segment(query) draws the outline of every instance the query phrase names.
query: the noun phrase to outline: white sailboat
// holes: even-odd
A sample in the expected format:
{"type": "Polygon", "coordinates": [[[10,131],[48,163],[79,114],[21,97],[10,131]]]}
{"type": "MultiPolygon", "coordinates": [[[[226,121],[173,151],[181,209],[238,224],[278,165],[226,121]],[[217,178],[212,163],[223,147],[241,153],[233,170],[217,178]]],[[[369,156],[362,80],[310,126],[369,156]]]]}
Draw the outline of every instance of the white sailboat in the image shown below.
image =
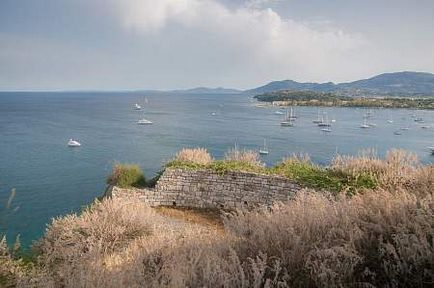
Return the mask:
{"type": "Polygon", "coordinates": [[[391,124],[394,123],[392,116],[389,114],[389,120],[388,118],[387,123],[391,124]]]}
{"type": "Polygon", "coordinates": [[[325,114],[326,118],[324,122],[324,117],[322,117],[322,119],[320,123],[318,123],[318,126],[321,127],[330,127],[331,125],[329,121],[327,113],[325,114]]]}
{"type": "Polygon", "coordinates": [[[290,110],[290,117],[288,117],[292,120],[296,120],[297,119],[297,115],[296,117],[293,107],[291,105],[290,110]]]}
{"type": "Polygon", "coordinates": [[[320,111],[318,108],[317,115],[317,119],[312,121],[314,124],[318,124],[322,122],[322,120],[320,118],[320,111]]]}
{"type": "Polygon", "coordinates": [[[281,123],[281,126],[287,127],[291,127],[294,126],[293,121],[288,113],[288,111],[286,111],[284,119],[281,123]]]}
{"type": "Polygon", "coordinates": [[[364,119],[363,124],[360,125],[360,128],[364,129],[371,128],[370,124],[369,126],[367,122],[367,117],[362,118],[364,119]]]}
{"type": "Polygon", "coordinates": [[[264,139],[264,143],[263,147],[259,149],[259,154],[262,155],[268,155],[269,153],[266,143],[266,139],[264,139]]]}

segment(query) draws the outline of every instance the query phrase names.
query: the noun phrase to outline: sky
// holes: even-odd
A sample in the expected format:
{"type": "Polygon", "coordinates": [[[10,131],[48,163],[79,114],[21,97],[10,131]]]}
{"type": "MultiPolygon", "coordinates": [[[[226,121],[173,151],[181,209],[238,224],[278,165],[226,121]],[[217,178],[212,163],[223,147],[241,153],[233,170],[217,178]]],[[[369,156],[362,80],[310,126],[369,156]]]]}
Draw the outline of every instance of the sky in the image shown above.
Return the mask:
{"type": "Polygon", "coordinates": [[[273,80],[290,79],[303,82],[346,82],[370,77],[384,72],[405,71],[417,71],[434,72],[434,1],[430,0],[297,0],[87,0],[0,0],[0,90],[114,90],[149,89],[181,89],[201,86],[246,89],[259,86],[273,80]]]}

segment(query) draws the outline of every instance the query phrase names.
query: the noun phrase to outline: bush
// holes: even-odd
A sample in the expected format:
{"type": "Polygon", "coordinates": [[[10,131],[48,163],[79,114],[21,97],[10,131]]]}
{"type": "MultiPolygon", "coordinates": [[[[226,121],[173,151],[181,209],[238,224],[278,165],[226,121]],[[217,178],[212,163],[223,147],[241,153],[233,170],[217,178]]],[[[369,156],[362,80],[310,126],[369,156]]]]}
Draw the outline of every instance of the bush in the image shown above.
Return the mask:
{"type": "Polygon", "coordinates": [[[138,165],[130,164],[118,164],[120,163],[114,165],[112,173],[108,176],[107,183],[110,185],[115,185],[122,188],[135,187],[143,187],[146,185],[146,181],[144,175],[142,171],[138,165]]]}
{"type": "Polygon", "coordinates": [[[202,165],[206,165],[210,164],[213,160],[211,156],[205,148],[196,148],[190,149],[184,148],[177,153],[174,160],[176,161],[183,162],[192,163],[202,165]]]}

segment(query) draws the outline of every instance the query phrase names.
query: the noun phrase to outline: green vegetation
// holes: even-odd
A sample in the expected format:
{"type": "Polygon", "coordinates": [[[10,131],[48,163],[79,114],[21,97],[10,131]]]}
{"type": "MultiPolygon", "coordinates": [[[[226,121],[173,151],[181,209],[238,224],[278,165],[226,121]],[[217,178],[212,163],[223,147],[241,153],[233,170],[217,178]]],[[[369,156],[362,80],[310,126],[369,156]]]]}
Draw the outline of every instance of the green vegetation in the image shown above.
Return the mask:
{"type": "Polygon", "coordinates": [[[255,96],[258,101],[267,102],[279,102],[278,105],[311,106],[332,106],[349,107],[396,108],[425,109],[434,109],[434,98],[432,97],[427,98],[389,97],[354,97],[342,96],[332,93],[328,93],[309,91],[280,90],[255,96]]]}
{"type": "MultiPolygon", "coordinates": [[[[269,175],[285,177],[294,181],[306,187],[337,192],[345,191],[351,193],[364,188],[371,189],[377,187],[378,183],[375,177],[364,172],[349,174],[335,169],[323,167],[314,164],[307,159],[301,159],[297,156],[284,160],[280,163],[272,167],[266,167],[257,161],[229,160],[225,159],[221,160],[215,160],[207,164],[202,164],[195,162],[193,158],[188,161],[182,161],[175,158],[164,166],[167,168],[174,168],[191,170],[206,169],[214,171],[220,175],[230,172],[242,171],[269,175]]],[[[250,151],[243,152],[251,154],[256,152],[250,151]]],[[[234,154],[233,150],[231,153],[234,154]]]]}
{"type": "Polygon", "coordinates": [[[115,185],[122,188],[135,187],[142,187],[146,186],[146,182],[144,174],[138,165],[132,164],[120,164],[118,163],[114,165],[112,173],[108,176],[107,183],[110,185],[115,185]]]}

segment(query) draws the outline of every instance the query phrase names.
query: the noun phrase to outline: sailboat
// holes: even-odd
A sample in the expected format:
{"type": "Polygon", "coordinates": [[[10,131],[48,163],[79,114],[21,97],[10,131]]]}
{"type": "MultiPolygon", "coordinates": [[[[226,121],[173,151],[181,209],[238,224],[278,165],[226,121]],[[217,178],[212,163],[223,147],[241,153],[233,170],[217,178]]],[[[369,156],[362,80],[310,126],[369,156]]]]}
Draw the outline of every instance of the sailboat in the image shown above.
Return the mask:
{"type": "Polygon", "coordinates": [[[297,116],[296,116],[292,106],[290,108],[290,117],[288,117],[292,120],[296,120],[297,118],[297,116]]]}
{"type": "Polygon", "coordinates": [[[268,155],[269,153],[266,143],[266,139],[264,139],[264,143],[263,147],[259,149],[259,154],[262,155],[268,155]]]}
{"type": "Polygon", "coordinates": [[[320,118],[320,111],[318,108],[317,115],[317,119],[312,121],[314,124],[318,124],[322,122],[322,120],[320,118]]]}
{"type": "Polygon", "coordinates": [[[368,125],[367,121],[367,117],[364,117],[364,121],[362,125],[360,125],[360,128],[365,129],[369,128],[372,126],[368,125]]]}
{"type": "Polygon", "coordinates": [[[281,126],[287,127],[291,127],[295,125],[293,123],[293,119],[291,119],[291,117],[288,113],[288,111],[286,111],[284,119],[281,123],[281,126]]]}
{"type": "Polygon", "coordinates": [[[389,120],[388,118],[387,123],[392,124],[394,122],[392,117],[393,116],[389,115],[389,120]]]}
{"type": "Polygon", "coordinates": [[[324,117],[322,117],[322,119],[320,123],[318,123],[318,126],[321,127],[330,127],[331,125],[329,121],[328,116],[329,115],[325,114],[326,115],[326,119],[324,122],[324,117]]]}

